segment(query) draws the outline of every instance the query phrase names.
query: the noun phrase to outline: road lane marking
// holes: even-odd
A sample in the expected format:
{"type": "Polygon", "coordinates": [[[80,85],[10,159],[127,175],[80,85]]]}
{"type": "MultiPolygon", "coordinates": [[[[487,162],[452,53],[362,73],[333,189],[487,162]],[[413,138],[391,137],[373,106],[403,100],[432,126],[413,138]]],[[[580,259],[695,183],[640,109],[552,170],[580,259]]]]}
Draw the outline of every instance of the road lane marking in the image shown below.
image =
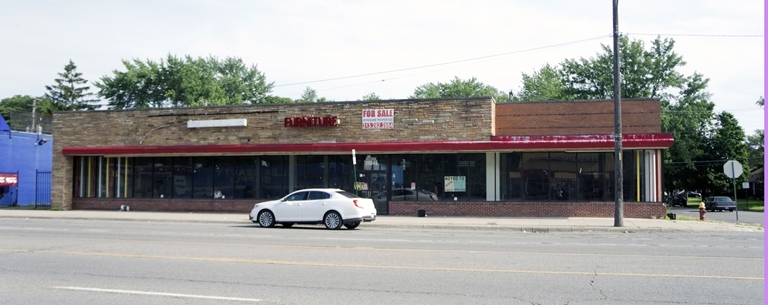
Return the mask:
{"type": "MultiPolygon", "coordinates": [[[[764,261],[764,256],[752,257],[714,256],[688,255],[670,255],[636,254],[596,253],[551,252],[525,251],[474,250],[448,249],[430,249],[396,248],[357,247],[321,246],[293,245],[257,244],[227,243],[192,242],[180,241],[146,240],[148,239],[117,239],[65,237],[57,239],[57,241],[68,240],[105,241],[109,242],[130,241],[153,242],[168,244],[195,245],[236,246],[243,247],[266,247],[290,249],[310,249],[338,251],[340,249],[355,251],[403,252],[426,253],[434,252],[441,253],[447,253],[500,254],[508,254],[512,255],[519,254],[552,255],[583,256],[633,257],[673,258],[704,260],[720,260],[724,259],[733,260],[755,260],[764,261]]],[[[3,248],[0,252],[6,252],[3,248]]]]}
{"type": "Polygon", "coordinates": [[[96,288],[82,287],[55,286],[52,288],[67,290],[84,291],[108,293],[129,294],[140,295],[159,296],[183,298],[210,299],[232,301],[255,302],[260,302],[261,299],[238,298],[232,297],[197,295],[184,294],[141,291],[96,288]]]}
{"type": "Polygon", "coordinates": [[[444,267],[422,267],[390,265],[391,266],[374,265],[327,263],[300,261],[273,260],[263,259],[247,259],[212,257],[190,257],[151,255],[93,252],[78,252],[62,251],[40,250],[31,250],[27,252],[33,253],[67,255],[129,258],[178,260],[233,263],[244,263],[274,265],[299,266],[343,268],[357,268],[369,270],[373,269],[392,270],[448,271],[453,272],[507,273],[541,274],[560,275],[616,276],[635,277],[691,278],[712,279],[741,280],[758,280],[763,281],[764,277],[738,276],[670,274],[617,273],[611,272],[577,271],[559,271],[503,269],[460,268],[444,267]]]}

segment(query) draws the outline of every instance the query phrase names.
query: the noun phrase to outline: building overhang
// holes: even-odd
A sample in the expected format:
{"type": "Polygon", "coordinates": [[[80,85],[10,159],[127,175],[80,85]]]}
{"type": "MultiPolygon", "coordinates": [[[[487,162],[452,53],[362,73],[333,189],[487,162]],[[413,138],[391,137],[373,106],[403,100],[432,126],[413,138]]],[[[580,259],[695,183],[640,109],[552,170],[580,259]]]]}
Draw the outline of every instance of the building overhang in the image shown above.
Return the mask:
{"type": "MultiPolygon", "coordinates": [[[[69,156],[123,156],[184,155],[213,155],[234,154],[238,155],[259,154],[287,154],[350,153],[353,148],[359,153],[410,153],[433,152],[472,152],[535,151],[612,151],[616,145],[612,135],[560,135],[558,136],[492,136],[489,141],[444,141],[422,142],[387,142],[365,143],[321,143],[299,144],[247,144],[201,145],[149,146],[114,146],[68,147],[62,148],[62,154],[69,156]]],[[[625,149],[668,149],[674,142],[672,134],[664,133],[652,134],[623,134],[621,146],[625,149]]]]}

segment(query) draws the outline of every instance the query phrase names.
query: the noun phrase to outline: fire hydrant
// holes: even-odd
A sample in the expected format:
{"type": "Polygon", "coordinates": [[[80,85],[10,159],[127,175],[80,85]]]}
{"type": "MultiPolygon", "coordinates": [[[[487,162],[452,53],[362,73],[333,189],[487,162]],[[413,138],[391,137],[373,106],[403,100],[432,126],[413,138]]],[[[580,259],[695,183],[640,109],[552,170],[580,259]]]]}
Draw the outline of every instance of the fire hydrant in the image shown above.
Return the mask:
{"type": "Polygon", "coordinates": [[[705,220],[706,208],[706,206],[704,202],[701,202],[699,205],[699,219],[701,220],[705,220]]]}

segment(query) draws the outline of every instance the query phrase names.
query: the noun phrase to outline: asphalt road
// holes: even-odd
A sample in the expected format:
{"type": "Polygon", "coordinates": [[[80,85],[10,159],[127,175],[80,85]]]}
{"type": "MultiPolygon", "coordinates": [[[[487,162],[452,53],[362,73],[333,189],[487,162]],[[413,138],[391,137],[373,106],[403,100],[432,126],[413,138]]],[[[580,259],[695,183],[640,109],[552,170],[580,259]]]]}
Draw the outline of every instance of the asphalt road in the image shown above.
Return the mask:
{"type": "MultiPolygon", "coordinates": [[[[738,222],[748,224],[757,224],[764,225],[765,219],[765,214],[760,212],[746,211],[738,211],[738,222]]],[[[706,219],[733,223],[737,222],[736,216],[737,212],[730,212],[726,211],[722,212],[713,212],[707,211],[705,215],[706,219]]],[[[699,212],[698,208],[690,207],[670,207],[668,211],[675,213],[679,216],[684,216],[699,219],[699,212]]]]}
{"type": "Polygon", "coordinates": [[[237,225],[197,223],[84,220],[0,219],[0,303],[5,304],[314,304],[670,304],[763,304],[764,260],[764,237],[762,232],[702,233],[525,233],[463,230],[362,228],[355,230],[328,231],[319,226],[297,226],[293,228],[263,228],[248,224],[237,225]]]}

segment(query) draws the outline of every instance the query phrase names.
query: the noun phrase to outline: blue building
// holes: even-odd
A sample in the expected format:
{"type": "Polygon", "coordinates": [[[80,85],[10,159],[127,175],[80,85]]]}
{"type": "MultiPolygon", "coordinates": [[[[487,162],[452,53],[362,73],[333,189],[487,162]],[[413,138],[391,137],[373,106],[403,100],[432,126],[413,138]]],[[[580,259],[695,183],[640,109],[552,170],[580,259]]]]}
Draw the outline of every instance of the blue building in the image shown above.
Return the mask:
{"type": "Polygon", "coordinates": [[[50,205],[50,174],[52,167],[52,135],[47,134],[15,131],[11,130],[5,121],[0,115],[0,192],[2,196],[0,200],[0,206],[23,205],[33,205],[37,204],[50,205]]]}

